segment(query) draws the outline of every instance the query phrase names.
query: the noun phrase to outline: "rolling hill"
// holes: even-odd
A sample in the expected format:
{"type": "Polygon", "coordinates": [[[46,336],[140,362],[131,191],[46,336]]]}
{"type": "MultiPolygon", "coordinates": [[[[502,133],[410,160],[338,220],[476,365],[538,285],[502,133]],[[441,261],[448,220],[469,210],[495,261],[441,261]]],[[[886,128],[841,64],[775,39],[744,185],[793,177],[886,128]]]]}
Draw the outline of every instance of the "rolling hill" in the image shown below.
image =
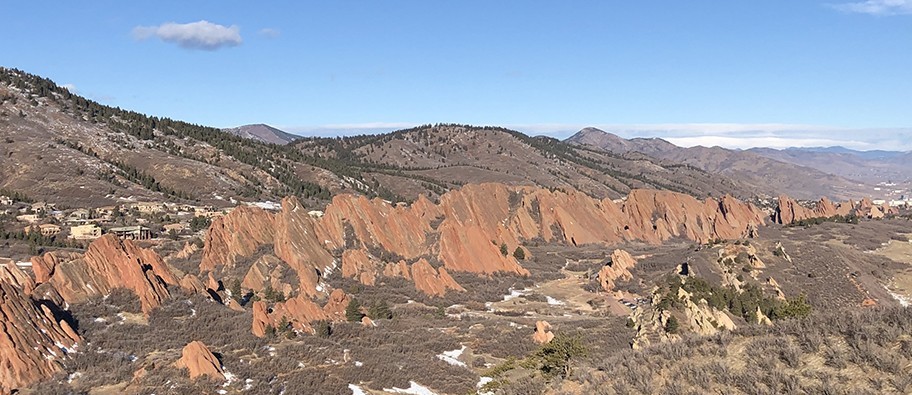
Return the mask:
{"type": "Polygon", "coordinates": [[[654,138],[641,138],[625,139],[610,133],[594,128],[585,128],[565,141],[569,143],[592,147],[619,154],[634,152],[639,152],[664,161],[690,165],[713,174],[717,174],[731,178],[754,190],[773,196],[784,193],[799,199],[814,199],[825,196],[838,200],[857,199],[868,195],[871,191],[859,182],[806,166],[772,159],[754,152],[731,150],[718,147],[678,147],[665,140],[654,138]]]}

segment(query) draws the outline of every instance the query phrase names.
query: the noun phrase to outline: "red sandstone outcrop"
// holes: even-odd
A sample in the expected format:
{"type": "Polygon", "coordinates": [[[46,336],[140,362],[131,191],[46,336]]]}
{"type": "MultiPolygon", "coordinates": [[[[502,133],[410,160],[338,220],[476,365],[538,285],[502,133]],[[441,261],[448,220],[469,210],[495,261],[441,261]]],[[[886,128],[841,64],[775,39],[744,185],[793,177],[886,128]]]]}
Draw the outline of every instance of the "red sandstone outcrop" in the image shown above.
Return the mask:
{"type": "Polygon", "coordinates": [[[550,343],[553,339],[554,335],[551,331],[551,325],[546,321],[536,321],[535,327],[535,331],[532,337],[533,341],[540,344],[550,343]]]}
{"type": "Polygon", "coordinates": [[[747,237],[764,223],[764,215],[758,208],[729,197],[701,200],[679,193],[649,190],[633,190],[623,203],[595,199],[576,191],[562,192],[533,187],[518,187],[499,184],[478,184],[451,191],[440,197],[440,204],[435,204],[422,197],[409,206],[391,204],[381,200],[349,195],[336,195],[322,217],[310,216],[296,198],[285,198],[280,213],[272,214],[253,207],[244,207],[216,220],[207,234],[201,269],[207,271],[222,266],[232,268],[237,257],[248,257],[264,245],[273,244],[274,254],[298,273],[300,293],[314,297],[326,291],[320,284],[320,278],[339,264],[332,256],[341,250],[343,275],[372,285],[380,275],[411,278],[422,291],[435,295],[462,288],[448,275],[453,271],[487,274],[502,272],[527,275],[528,271],[510,254],[502,254],[499,247],[504,243],[510,252],[525,241],[538,238],[550,242],[611,245],[633,240],[657,243],[673,238],[684,238],[703,243],[715,239],[734,239],[747,237]],[[384,256],[400,256],[403,262],[386,262],[366,251],[382,251],[384,256]],[[420,257],[435,256],[444,266],[436,270],[420,257]]]}
{"type": "Polygon", "coordinates": [[[54,273],[57,266],[62,262],[66,262],[81,258],[81,254],[75,252],[57,251],[52,251],[39,256],[35,256],[31,258],[32,267],[36,283],[42,283],[47,282],[54,273]]]}
{"type": "Polygon", "coordinates": [[[61,261],[58,255],[48,254],[36,260],[43,263],[53,262],[48,272],[49,276],[43,284],[36,288],[35,292],[55,300],[58,296],[64,303],[76,303],[84,301],[94,296],[103,296],[118,288],[125,288],[136,294],[145,313],[161,305],[162,301],[170,295],[167,286],[180,284],[178,280],[159,256],[152,250],[139,247],[130,240],[121,240],[113,235],[105,235],[90,244],[84,255],[68,261],[61,261]]]}
{"type": "Polygon", "coordinates": [[[12,260],[4,258],[0,258],[0,282],[7,282],[23,290],[26,294],[30,294],[36,285],[32,277],[19,268],[12,260]]]}
{"type": "Polygon", "coordinates": [[[337,289],[332,292],[325,305],[321,307],[307,296],[302,294],[283,302],[275,303],[270,309],[264,301],[253,302],[253,314],[252,333],[256,336],[261,337],[265,336],[267,326],[275,327],[284,319],[291,324],[294,329],[304,332],[313,332],[310,322],[322,320],[335,321],[343,321],[345,317],[345,311],[350,299],[343,291],[337,289]]]}
{"type": "MultiPolygon", "coordinates": [[[[257,292],[262,291],[268,287],[287,295],[291,293],[298,284],[290,284],[284,280],[293,276],[293,270],[280,259],[272,255],[264,255],[253,264],[247,272],[240,285],[245,289],[249,289],[257,292]]],[[[241,297],[238,295],[231,295],[234,297],[241,297]]]]}
{"type": "Polygon", "coordinates": [[[828,218],[836,216],[842,216],[844,217],[852,215],[876,219],[883,218],[885,214],[896,213],[896,210],[888,205],[875,206],[870,199],[865,198],[856,204],[852,201],[841,203],[834,203],[825,197],[820,200],[811,208],[802,205],[793,199],[786,196],[780,196],[773,217],[773,222],[780,224],[790,224],[798,221],[815,218],[828,218]]]}
{"type": "Polygon", "coordinates": [[[444,266],[436,269],[429,264],[425,259],[422,259],[411,266],[411,275],[417,289],[429,295],[434,295],[439,296],[444,295],[448,290],[461,291],[465,291],[449,274],[444,266]]]}
{"type": "Polygon", "coordinates": [[[10,393],[15,389],[20,388],[52,375],[61,369],[61,360],[69,350],[73,350],[81,339],[65,321],[57,321],[48,306],[39,305],[20,288],[4,280],[0,280],[0,393],[10,393]]]}
{"type": "Polygon", "coordinates": [[[631,269],[636,265],[637,261],[627,252],[616,248],[611,255],[609,263],[602,267],[598,274],[599,281],[604,291],[609,292],[614,291],[615,281],[619,279],[624,280],[632,279],[631,269]]]}
{"type": "Polygon", "coordinates": [[[175,366],[180,369],[184,368],[188,369],[190,378],[193,379],[203,375],[220,380],[225,380],[224,371],[220,362],[204,343],[197,341],[192,341],[185,346],[182,351],[182,356],[179,360],[175,362],[175,366]]]}

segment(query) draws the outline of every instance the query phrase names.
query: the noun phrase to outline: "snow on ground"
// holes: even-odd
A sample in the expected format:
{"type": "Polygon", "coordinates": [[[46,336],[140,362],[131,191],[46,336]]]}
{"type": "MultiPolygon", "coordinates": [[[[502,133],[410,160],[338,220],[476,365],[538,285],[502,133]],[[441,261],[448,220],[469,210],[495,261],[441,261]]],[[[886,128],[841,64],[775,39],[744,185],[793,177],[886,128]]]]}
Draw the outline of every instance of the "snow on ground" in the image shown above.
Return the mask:
{"type": "Polygon", "coordinates": [[[912,303],[912,297],[910,297],[903,295],[895,293],[888,288],[887,289],[891,296],[899,302],[901,306],[905,307],[909,307],[912,303]]]}
{"type": "Polygon", "coordinates": [[[514,290],[511,288],[510,290],[510,294],[506,295],[504,295],[503,300],[506,301],[525,295],[525,290],[514,290]]]}
{"type": "Polygon", "coordinates": [[[432,391],[428,388],[417,383],[411,380],[409,383],[410,384],[409,388],[405,389],[394,387],[390,389],[383,388],[383,391],[394,393],[404,394],[419,395],[438,395],[432,391]]]}
{"type": "Polygon", "coordinates": [[[261,202],[257,202],[247,203],[249,205],[257,207],[266,210],[270,210],[277,211],[281,210],[281,203],[278,203],[270,201],[265,201],[261,202]]]}
{"type": "Polygon", "coordinates": [[[466,345],[462,345],[460,349],[453,350],[444,352],[437,355],[438,358],[452,365],[456,366],[467,367],[467,365],[463,362],[458,359],[466,349],[466,345]]]}
{"type": "Polygon", "coordinates": [[[352,395],[368,395],[360,386],[353,384],[349,384],[348,387],[352,392],[352,395]]]}
{"type": "MultiPolygon", "coordinates": [[[[494,381],[494,379],[490,377],[489,377],[484,376],[480,377],[479,381],[476,386],[479,390],[487,384],[493,381],[494,381]]],[[[484,392],[478,391],[477,394],[480,395],[494,395],[493,392],[487,392],[489,391],[484,392]]]]}
{"type": "Polygon", "coordinates": [[[547,303],[550,305],[564,305],[565,303],[559,300],[549,296],[546,296],[547,303]]]}

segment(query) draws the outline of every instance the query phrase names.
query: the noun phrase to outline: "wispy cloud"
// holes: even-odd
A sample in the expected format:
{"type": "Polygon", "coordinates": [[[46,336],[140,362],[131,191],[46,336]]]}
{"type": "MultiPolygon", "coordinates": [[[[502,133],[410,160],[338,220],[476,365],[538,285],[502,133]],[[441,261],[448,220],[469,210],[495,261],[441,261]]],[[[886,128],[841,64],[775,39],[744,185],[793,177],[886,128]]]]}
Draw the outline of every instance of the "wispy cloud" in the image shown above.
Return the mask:
{"type": "Polygon", "coordinates": [[[71,83],[67,83],[60,86],[66,89],[71,93],[76,94],[74,93],[78,93],[77,89],[75,85],[71,83]]]}
{"type": "Polygon", "coordinates": [[[242,42],[239,26],[225,26],[202,20],[197,22],[181,24],[171,22],[156,26],[139,26],[133,29],[133,36],[139,40],[145,40],[151,38],[157,38],[165,42],[176,44],[185,49],[207,50],[211,51],[226,47],[239,46],[242,42]]]}
{"type": "Polygon", "coordinates": [[[845,12],[856,13],[860,13],[874,15],[891,15],[912,14],[912,0],[866,0],[862,1],[848,3],[832,4],[835,9],[845,12]]]}
{"type": "Polygon", "coordinates": [[[258,31],[258,34],[263,37],[268,38],[276,38],[280,36],[281,34],[280,30],[273,28],[263,28],[258,31]]]}

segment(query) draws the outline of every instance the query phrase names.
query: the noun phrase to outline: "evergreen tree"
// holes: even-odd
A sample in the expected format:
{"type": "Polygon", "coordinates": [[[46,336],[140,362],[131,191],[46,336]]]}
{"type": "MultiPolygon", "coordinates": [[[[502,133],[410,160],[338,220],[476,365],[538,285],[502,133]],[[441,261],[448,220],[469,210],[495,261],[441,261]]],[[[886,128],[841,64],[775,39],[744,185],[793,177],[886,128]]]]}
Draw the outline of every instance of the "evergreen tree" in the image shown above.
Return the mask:
{"type": "Polygon", "coordinates": [[[345,311],[346,319],[351,322],[360,322],[365,315],[361,312],[361,304],[356,298],[352,298],[347,306],[345,311]]]}
{"type": "Polygon", "coordinates": [[[525,251],[521,248],[523,247],[516,246],[518,247],[514,250],[513,255],[517,260],[525,260],[525,251]]]}

